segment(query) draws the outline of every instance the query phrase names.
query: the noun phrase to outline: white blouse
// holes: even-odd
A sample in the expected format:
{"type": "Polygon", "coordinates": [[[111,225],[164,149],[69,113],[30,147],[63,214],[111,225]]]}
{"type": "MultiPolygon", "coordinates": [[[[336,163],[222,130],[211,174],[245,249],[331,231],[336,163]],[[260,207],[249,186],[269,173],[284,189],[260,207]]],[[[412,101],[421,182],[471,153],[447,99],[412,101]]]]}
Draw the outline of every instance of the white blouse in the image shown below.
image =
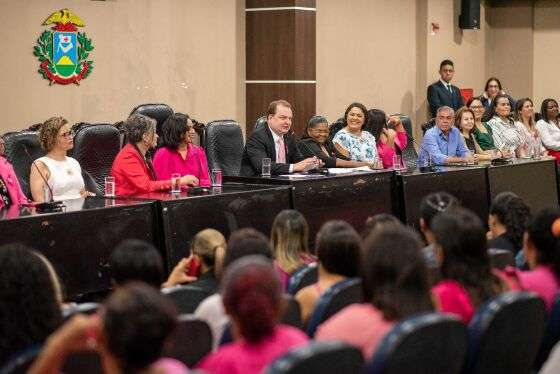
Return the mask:
{"type": "Polygon", "coordinates": [[[84,181],[81,172],[81,168],[78,161],[70,157],[66,157],[64,161],[59,161],[45,156],[37,159],[46,165],[49,170],[50,175],[48,181],[47,181],[53,192],[53,200],[66,200],[80,198],[81,196],[80,192],[84,189],[84,181]]]}
{"type": "Polygon", "coordinates": [[[560,151],[560,127],[553,123],[541,119],[535,124],[542,140],[542,142],[546,148],[551,150],[560,151]]]}
{"type": "Polygon", "coordinates": [[[543,154],[546,150],[542,143],[538,129],[535,128],[535,133],[531,133],[527,127],[520,121],[516,121],[515,124],[518,128],[523,136],[523,140],[522,147],[526,147],[526,151],[537,144],[539,144],[540,149],[539,153],[543,154]]]}

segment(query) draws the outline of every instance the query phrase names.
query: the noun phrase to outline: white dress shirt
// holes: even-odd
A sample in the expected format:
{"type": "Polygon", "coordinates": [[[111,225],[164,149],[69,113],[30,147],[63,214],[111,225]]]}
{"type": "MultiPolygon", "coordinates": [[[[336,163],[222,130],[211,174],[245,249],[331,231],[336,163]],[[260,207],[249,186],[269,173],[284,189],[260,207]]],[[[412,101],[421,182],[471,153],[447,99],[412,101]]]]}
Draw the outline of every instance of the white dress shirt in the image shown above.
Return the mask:
{"type": "Polygon", "coordinates": [[[547,149],[556,151],[560,151],[560,128],[556,124],[540,119],[536,124],[537,129],[540,135],[542,142],[547,149]]]}

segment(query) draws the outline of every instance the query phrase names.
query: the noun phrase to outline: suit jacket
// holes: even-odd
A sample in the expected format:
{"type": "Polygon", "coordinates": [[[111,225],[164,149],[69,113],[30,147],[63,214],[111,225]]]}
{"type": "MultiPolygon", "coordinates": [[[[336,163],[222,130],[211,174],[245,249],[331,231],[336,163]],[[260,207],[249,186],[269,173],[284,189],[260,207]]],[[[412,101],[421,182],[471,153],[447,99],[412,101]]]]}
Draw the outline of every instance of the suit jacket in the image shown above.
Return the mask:
{"type": "Polygon", "coordinates": [[[115,179],[115,192],[117,196],[131,196],[143,194],[156,191],[169,190],[171,187],[171,180],[155,181],[150,172],[146,163],[139,152],[132,144],[126,144],[117,155],[112,165],[111,174],[115,179]]]}
{"type": "Polygon", "coordinates": [[[285,134],[283,138],[286,151],[286,163],[276,163],[276,154],[274,140],[271,131],[268,126],[262,126],[252,133],[245,146],[242,160],[241,171],[241,176],[260,176],[262,169],[262,158],[271,158],[271,175],[289,174],[289,165],[304,160],[296,144],[294,137],[290,134],[285,134]]]}
{"type": "MultiPolygon", "coordinates": [[[[0,174],[8,190],[8,193],[10,197],[12,206],[18,206],[28,202],[27,198],[21,189],[18,179],[12,165],[2,156],[0,156],[0,174]]],[[[0,198],[0,208],[5,206],[0,198]]]]}
{"type": "Polygon", "coordinates": [[[327,140],[324,145],[329,154],[328,156],[323,152],[319,145],[314,139],[309,137],[301,139],[298,143],[298,147],[303,157],[311,157],[316,156],[324,162],[326,168],[336,168],[336,159],[338,158],[347,159],[340,155],[339,155],[331,141],[327,140]]]}
{"type": "Polygon", "coordinates": [[[456,111],[457,110],[464,105],[464,102],[458,87],[452,85],[451,88],[452,92],[449,91],[439,79],[438,81],[429,86],[427,92],[427,97],[431,112],[432,118],[436,116],[438,108],[444,106],[448,106],[452,108],[456,111]]]}

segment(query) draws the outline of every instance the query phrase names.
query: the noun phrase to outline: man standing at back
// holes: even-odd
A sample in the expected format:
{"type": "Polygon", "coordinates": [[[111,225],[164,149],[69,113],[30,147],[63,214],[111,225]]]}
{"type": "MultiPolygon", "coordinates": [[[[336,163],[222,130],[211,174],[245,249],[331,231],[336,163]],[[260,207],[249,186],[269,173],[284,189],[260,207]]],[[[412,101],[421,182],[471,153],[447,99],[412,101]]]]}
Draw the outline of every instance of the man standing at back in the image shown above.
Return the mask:
{"type": "Polygon", "coordinates": [[[292,111],[291,104],[284,100],[277,100],[270,103],[268,110],[267,120],[267,124],[254,131],[246,143],[241,166],[241,176],[258,176],[261,174],[263,158],[270,158],[271,162],[271,175],[278,175],[304,171],[316,168],[320,166],[321,162],[315,157],[304,159],[299,151],[294,138],[290,131],[292,119],[292,111]]]}
{"type": "Polygon", "coordinates": [[[465,104],[458,87],[452,85],[451,81],[454,75],[454,63],[450,60],[443,60],[440,65],[439,73],[440,75],[440,80],[439,80],[428,87],[427,93],[427,97],[430,108],[431,116],[432,118],[436,117],[437,109],[443,106],[447,106],[456,111],[465,104]]]}

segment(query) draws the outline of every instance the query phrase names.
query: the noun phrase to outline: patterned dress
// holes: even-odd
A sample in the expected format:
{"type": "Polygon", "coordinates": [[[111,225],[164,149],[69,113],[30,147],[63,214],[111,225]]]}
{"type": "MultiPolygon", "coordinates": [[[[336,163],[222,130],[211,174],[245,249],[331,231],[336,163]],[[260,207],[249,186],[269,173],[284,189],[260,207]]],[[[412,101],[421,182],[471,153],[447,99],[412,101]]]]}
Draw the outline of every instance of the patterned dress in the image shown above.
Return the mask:
{"type": "Polygon", "coordinates": [[[377,149],[375,137],[370,133],[366,131],[362,131],[360,136],[355,135],[347,131],[345,127],[335,134],[333,139],[333,143],[338,144],[349,152],[349,159],[357,161],[370,162],[375,162],[377,159],[377,149]]]}
{"type": "Polygon", "coordinates": [[[497,149],[502,150],[509,150],[516,149],[522,144],[525,137],[520,130],[518,126],[511,120],[504,121],[499,116],[495,116],[486,123],[492,128],[492,132],[494,143],[497,149]]]}

